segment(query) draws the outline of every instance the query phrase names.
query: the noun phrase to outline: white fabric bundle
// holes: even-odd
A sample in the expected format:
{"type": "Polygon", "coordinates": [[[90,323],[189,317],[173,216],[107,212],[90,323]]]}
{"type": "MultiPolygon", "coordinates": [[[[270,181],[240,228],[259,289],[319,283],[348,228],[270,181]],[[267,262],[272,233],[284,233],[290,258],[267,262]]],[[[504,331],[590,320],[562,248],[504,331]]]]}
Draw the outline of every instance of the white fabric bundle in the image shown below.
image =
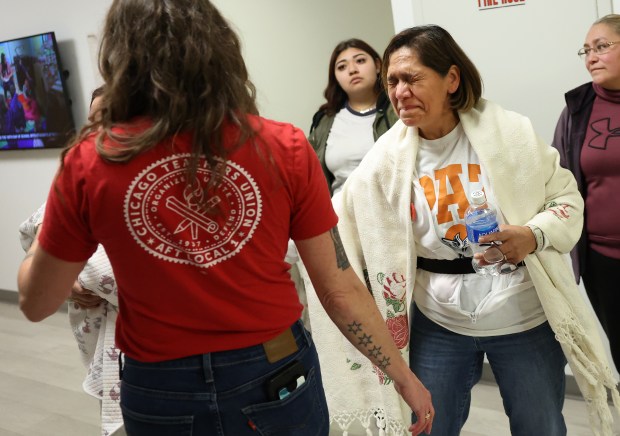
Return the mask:
{"type": "MultiPolygon", "coordinates": [[[[115,326],[118,309],[118,300],[117,289],[111,266],[104,250],[100,244],[78,277],[78,281],[82,286],[105,300],[97,307],[83,309],[73,302],[68,303],[69,322],[80,351],[82,362],[89,371],[82,385],[85,392],[101,400],[101,436],[112,436],[123,424],[120,406],[120,386],[118,362],[119,350],[114,346],[115,326]]],[[[26,252],[34,241],[36,228],[42,223],[45,210],[45,203],[30,218],[21,224],[19,228],[22,247],[26,252]]]]}

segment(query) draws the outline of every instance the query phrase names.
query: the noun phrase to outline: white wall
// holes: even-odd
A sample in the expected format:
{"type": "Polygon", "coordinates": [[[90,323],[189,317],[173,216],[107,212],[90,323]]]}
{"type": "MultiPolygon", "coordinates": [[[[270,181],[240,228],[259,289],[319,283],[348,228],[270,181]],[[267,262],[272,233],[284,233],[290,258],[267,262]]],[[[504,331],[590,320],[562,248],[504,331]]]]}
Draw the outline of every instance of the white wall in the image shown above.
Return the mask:
{"type": "Polygon", "coordinates": [[[519,6],[479,10],[478,0],[392,0],[395,18],[394,23],[397,30],[420,24],[437,24],[448,30],[477,66],[483,78],[484,97],[529,117],[540,136],[547,142],[551,142],[556,122],[564,104],[563,93],[590,79],[583,63],[576,54],[592,22],[600,16],[611,13],[611,0],[547,0],[543,1],[527,0],[519,6]]]}
{"type": "MultiPolygon", "coordinates": [[[[90,91],[96,86],[95,77],[92,70],[87,35],[91,33],[98,33],[106,10],[109,4],[108,0],[30,0],[19,2],[12,2],[10,8],[11,19],[5,16],[0,27],[0,40],[11,39],[51,31],[55,31],[64,68],[70,73],[67,83],[73,104],[72,108],[77,125],[84,123],[88,105],[90,91]]],[[[18,239],[17,227],[25,219],[44,201],[58,162],[59,150],[22,150],[18,151],[0,151],[0,289],[16,290],[16,271],[23,255],[18,239]]]]}
{"type": "Polygon", "coordinates": [[[212,0],[226,17],[233,21],[240,34],[244,48],[244,54],[252,79],[258,89],[258,101],[261,114],[269,118],[291,122],[308,132],[312,116],[323,100],[323,90],[327,83],[327,70],[329,58],[334,47],[341,40],[356,37],[366,41],[381,54],[393,34],[392,12],[389,0],[315,0],[311,1],[263,0],[212,0]]]}
{"type": "MultiPolygon", "coordinates": [[[[393,33],[392,14],[390,0],[314,0],[310,2],[278,0],[212,0],[239,31],[251,77],[258,90],[258,104],[262,114],[266,117],[291,122],[307,131],[313,114],[323,100],[322,93],[327,81],[327,66],[333,47],[341,40],[353,37],[364,39],[381,54],[393,33]]],[[[98,75],[94,68],[88,38],[89,34],[98,35],[110,0],[30,0],[11,3],[11,15],[20,19],[3,19],[0,28],[0,40],[8,39],[55,30],[65,69],[70,71],[68,85],[74,105],[73,110],[78,127],[84,123],[91,91],[98,85],[98,75]]],[[[59,150],[38,150],[34,151],[0,151],[0,289],[15,291],[17,269],[23,255],[18,239],[17,228],[45,199],[58,162],[59,150]]]]}

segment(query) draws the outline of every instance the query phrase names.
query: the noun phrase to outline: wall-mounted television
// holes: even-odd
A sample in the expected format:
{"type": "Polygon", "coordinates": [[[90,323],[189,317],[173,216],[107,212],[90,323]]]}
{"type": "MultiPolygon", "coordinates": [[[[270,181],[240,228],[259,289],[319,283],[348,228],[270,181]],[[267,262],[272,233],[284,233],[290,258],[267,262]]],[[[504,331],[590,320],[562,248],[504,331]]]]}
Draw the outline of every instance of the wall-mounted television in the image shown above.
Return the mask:
{"type": "Polygon", "coordinates": [[[65,73],[62,66],[54,32],[39,34],[0,42],[0,150],[34,149],[63,147],[74,132],[75,127],[65,82],[65,73]]]}

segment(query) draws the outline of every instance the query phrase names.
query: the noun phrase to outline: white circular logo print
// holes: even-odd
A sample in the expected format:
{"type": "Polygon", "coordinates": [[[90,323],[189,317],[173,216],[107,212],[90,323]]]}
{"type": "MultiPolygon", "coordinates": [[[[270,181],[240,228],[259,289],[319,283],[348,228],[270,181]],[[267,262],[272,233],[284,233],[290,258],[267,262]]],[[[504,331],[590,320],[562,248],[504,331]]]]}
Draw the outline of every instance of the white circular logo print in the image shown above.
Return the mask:
{"type": "Polygon", "coordinates": [[[124,210],[126,223],[135,240],[152,255],[171,262],[189,264],[207,268],[236,255],[252,236],[261,218],[262,203],[260,193],[254,180],[244,169],[234,162],[226,161],[224,175],[206,204],[217,213],[207,213],[201,206],[204,202],[204,188],[214,174],[202,160],[196,174],[199,185],[190,186],[186,183],[190,154],[180,154],[157,161],[141,172],[130,185],[125,198],[124,210]]]}

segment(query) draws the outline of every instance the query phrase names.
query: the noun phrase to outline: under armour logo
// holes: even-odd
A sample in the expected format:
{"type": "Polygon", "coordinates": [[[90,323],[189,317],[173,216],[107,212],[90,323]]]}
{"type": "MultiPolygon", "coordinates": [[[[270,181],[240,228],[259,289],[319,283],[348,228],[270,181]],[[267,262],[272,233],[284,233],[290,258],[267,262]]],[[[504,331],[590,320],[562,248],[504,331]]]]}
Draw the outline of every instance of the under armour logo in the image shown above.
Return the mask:
{"type": "Polygon", "coordinates": [[[607,142],[609,138],[614,137],[620,137],[620,128],[610,129],[610,118],[606,118],[593,122],[589,127],[598,134],[590,140],[588,145],[589,147],[606,150],[607,146],[607,142]]]}

